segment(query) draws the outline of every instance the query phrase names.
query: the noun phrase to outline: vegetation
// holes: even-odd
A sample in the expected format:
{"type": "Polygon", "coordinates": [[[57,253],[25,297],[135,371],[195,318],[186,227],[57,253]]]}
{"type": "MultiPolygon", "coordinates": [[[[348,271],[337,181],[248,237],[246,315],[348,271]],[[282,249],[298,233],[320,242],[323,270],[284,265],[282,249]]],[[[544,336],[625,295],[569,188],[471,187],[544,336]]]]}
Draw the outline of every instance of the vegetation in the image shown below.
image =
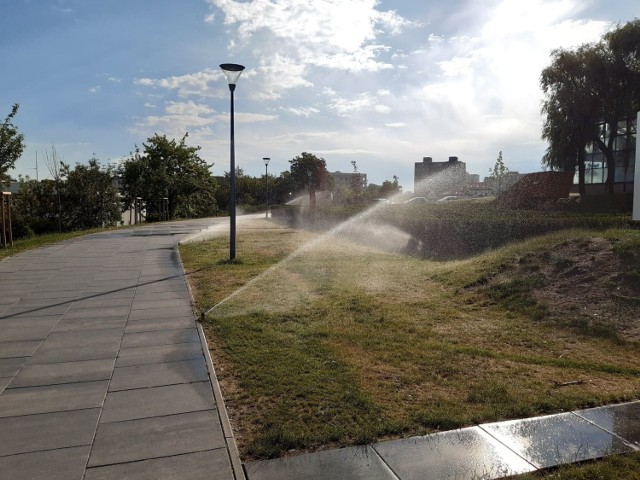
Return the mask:
{"type": "MultiPolygon", "coordinates": [[[[640,394],[639,344],[636,337],[616,324],[610,329],[582,328],[563,317],[552,317],[553,310],[535,295],[545,281],[533,274],[549,261],[544,252],[555,252],[566,244],[581,246],[596,234],[589,230],[565,230],[513,243],[465,260],[437,262],[387,253],[348,242],[344,237],[292,230],[261,220],[238,235],[241,263],[226,264],[226,240],[216,240],[180,248],[204,323],[244,459],[279,456],[291,451],[370,442],[381,438],[450,429],[482,422],[544,414],[635,398],[640,394]],[[580,381],[558,389],[558,383],[580,381]]],[[[621,258],[640,248],[640,233],[633,230],[598,231],[608,252],[621,258]]],[[[378,227],[376,235],[387,239],[400,234],[394,227],[378,227]]],[[[370,236],[364,224],[358,224],[359,239],[370,236]]],[[[638,257],[627,263],[637,269],[638,257]]]]}
{"type": "Polygon", "coordinates": [[[143,154],[138,150],[121,164],[119,171],[122,183],[122,194],[128,198],[142,197],[146,203],[147,218],[152,220],[160,218],[160,201],[164,198],[168,199],[169,217],[201,217],[215,214],[216,208],[214,196],[216,185],[209,171],[209,166],[198,155],[199,147],[191,147],[186,145],[187,134],[178,143],[175,139],[170,140],[164,135],[156,134],[143,143],[144,150],[143,154]]]}
{"type": "Polygon", "coordinates": [[[20,105],[14,104],[11,111],[0,125],[0,184],[9,180],[6,174],[8,170],[13,168],[16,161],[21,155],[24,149],[24,138],[22,134],[18,133],[17,129],[12,122],[18,111],[20,105]]]}
{"type": "Polygon", "coordinates": [[[580,191],[584,194],[584,153],[587,146],[597,147],[606,157],[608,176],[606,181],[608,192],[612,194],[616,160],[614,154],[614,148],[618,131],[617,122],[640,110],[640,70],[638,62],[640,58],[640,19],[636,19],[607,33],[600,42],[581,46],[574,50],[557,49],[553,52],[551,65],[544,69],[541,75],[541,86],[546,96],[541,112],[546,116],[541,137],[550,143],[543,161],[549,167],[572,171],[578,166],[580,179],[580,191]]]}
{"type": "Polygon", "coordinates": [[[309,194],[309,208],[312,218],[315,214],[316,206],[316,190],[326,190],[330,189],[331,183],[331,178],[327,170],[325,160],[307,152],[303,152],[300,156],[294,157],[290,162],[291,177],[296,185],[299,189],[307,189],[309,194]]]}

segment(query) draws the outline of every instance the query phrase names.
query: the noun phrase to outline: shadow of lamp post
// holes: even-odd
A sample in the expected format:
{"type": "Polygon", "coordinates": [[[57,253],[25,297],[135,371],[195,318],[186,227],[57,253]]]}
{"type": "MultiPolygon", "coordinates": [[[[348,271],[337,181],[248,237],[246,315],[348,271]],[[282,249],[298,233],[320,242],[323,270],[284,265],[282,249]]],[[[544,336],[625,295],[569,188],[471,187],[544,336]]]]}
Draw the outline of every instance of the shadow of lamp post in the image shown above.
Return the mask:
{"type": "Polygon", "coordinates": [[[266,157],[262,157],[265,165],[265,173],[266,195],[266,218],[268,218],[269,214],[268,215],[269,209],[269,201],[268,180],[268,163],[270,162],[270,158],[266,157]]]}
{"type": "Polygon", "coordinates": [[[234,94],[236,83],[245,67],[237,64],[226,63],[219,65],[228,81],[230,92],[230,183],[230,261],[235,260],[236,214],[236,178],[234,132],[234,94]]]}

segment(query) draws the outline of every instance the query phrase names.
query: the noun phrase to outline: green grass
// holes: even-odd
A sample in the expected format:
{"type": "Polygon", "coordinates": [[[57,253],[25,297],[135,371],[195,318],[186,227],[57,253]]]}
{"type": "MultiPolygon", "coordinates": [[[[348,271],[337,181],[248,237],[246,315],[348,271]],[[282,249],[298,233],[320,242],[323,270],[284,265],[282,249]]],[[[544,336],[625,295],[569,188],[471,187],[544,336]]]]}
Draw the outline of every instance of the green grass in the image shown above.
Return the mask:
{"type": "MultiPolygon", "coordinates": [[[[638,398],[640,391],[640,348],[636,341],[620,342],[609,335],[576,335],[576,326],[539,320],[529,294],[539,283],[534,274],[527,281],[509,277],[509,266],[520,257],[532,270],[558,243],[590,238],[590,231],[563,231],[524,241],[462,261],[441,263],[385,253],[354,245],[332,236],[320,241],[311,233],[289,230],[264,222],[238,233],[238,264],[221,264],[227,253],[226,239],[180,247],[199,308],[207,312],[205,328],[244,459],[280,456],[288,452],[371,442],[376,439],[419,434],[487,422],[556,412],[638,398]],[[502,286],[491,289],[489,279],[502,274],[502,286]],[[556,383],[583,380],[581,384],[556,389],[556,383]],[[297,249],[313,240],[313,248],[297,249]]],[[[620,230],[601,233],[630,255],[640,243],[640,232],[620,230]]]]}
{"type": "Polygon", "coordinates": [[[605,458],[601,460],[574,465],[566,465],[555,469],[533,474],[529,474],[511,477],[514,480],[538,480],[544,478],[560,480],[640,480],[640,452],[636,452],[626,455],[616,455],[605,458]]]}

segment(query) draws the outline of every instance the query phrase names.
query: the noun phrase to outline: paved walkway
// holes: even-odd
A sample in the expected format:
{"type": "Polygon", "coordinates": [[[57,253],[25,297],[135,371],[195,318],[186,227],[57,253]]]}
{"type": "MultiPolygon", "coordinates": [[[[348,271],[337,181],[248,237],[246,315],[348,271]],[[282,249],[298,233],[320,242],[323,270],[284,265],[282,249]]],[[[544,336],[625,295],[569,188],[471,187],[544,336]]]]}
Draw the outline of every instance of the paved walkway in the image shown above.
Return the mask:
{"type": "Polygon", "coordinates": [[[0,262],[0,479],[79,479],[244,479],[223,409],[219,410],[209,376],[201,339],[191,308],[190,297],[175,247],[180,238],[211,225],[211,219],[155,225],[98,234],[23,253],[0,262]]]}

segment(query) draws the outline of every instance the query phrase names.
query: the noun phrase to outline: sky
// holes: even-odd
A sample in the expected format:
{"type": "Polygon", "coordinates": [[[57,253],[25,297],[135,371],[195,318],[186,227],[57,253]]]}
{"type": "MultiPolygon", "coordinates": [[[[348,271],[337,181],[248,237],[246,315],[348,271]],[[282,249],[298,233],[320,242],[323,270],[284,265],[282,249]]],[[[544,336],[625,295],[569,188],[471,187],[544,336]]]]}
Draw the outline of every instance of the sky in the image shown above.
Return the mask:
{"type": "Polygon", "coordinates": [[[539,86],[540,71],[550,63],[551,50],[593,42],[615,26],[640,17],[640,2],[626,0],[106,0],[0,0],[0,120],[18,103],[20,107],[14,123],[25,138],[26,148],[11,176],[50,177],[43,160],[54,148],[61,159],[72,166],[96,156],[103,164],[119,162],[156,133],[179,140],[188,132],[187,144],[202,147],[199,153],[217,176],[229,170],[230,91],[218,64],[237,63],[245,66],[235,91],[235,127],[236,165],[252,176],[264,175],[263,157],[270,157],[269,175],[289,170],[289,160],[307,151],[325,159],[330,171],[352,172],[352,162],[376,185],[397,176],[405,191],[413,189],[414,163],[427,156],[441,162],[454,155],[467,164],[467,172],[487,176],[501,150],[508,170],[524,173],[540,171],[546,143],[540,139],[542,91],[539,86]]]}

